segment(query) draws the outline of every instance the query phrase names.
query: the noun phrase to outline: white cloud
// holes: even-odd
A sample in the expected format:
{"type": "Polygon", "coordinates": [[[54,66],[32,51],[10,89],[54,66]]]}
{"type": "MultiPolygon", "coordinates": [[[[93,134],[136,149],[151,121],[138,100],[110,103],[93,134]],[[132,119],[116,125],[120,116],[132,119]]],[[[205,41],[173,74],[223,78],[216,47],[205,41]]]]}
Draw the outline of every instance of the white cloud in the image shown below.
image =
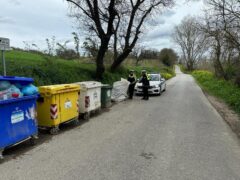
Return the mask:
{"type": "Polygon", "coordinates": [[[73,30],[72,25],[71,19],[67,17],[68,10],[68,6],[64,1],[54,0],[44,0],[38,1],[26,0],[22,1],[14,0],[14,1],[10,0],[6,3],[0,0],[0,6],[5,8],[1,8],[0,17],[0,36],[10,38],[12,46],[24,47],[22,41],[33,41],[41,46],[45,39],[54,36],[61,39],[66,39],[70,37],[73,30]]]}
{"type": "MultiPolygon", "coordinates": [[[[26,0],[22,1],[18,0],[1,0],[0,3],[1,8],[0,15],[0,36],[10,38],[12,46],[24,47],[23,41],[37,44],[40,46],[45,47],[45,39],[50,38],[54,35],[58,41],[63,41],[72,38],[71,33],[74,29],[73,21],[66,15],[69,11],[68,6],[65,0],[43,0],[39,1],[31,0],[26,0]]],[[[200,1],[185,3],[185,0],[178,0],[177,5],[173,9],[167,10],[161,14],[156,14],[148,24],[149,28],[146,28],[146,32],[140,42],[151,48],[161,49],[165,47],[171,47],[176,48],[171,39],[172,30],[175,25],[179,24],[184,17],[188,15],[199,15],[204,2],[200,1]]],[[[84,36],[80,39],[83,40],[84,36]]]]}
{"type": "Polygon", "coordinates": [[[10,3],[14,5],[20,5],[21,4],[19,0],[8,0],[8,3],[10,3]]]}
{"type": "Polygon", "coordinates": [[[12,18],[6,17],[1,17],[0,15],[0,24],[14,24],[15,22],[12,18]]]}
{"type": "MultiPolygon", "coordinates": [[[[193,1],[186,3],[185,0],[181,0],[177,2],[176,6],[172,9],[165,12],[161,15],[160,14],[158,18],[159,20],[163,19],[164,19],[164,23],[160,24],[160,23],[155,26],[152,26],[148,29],[146,35],[145,33],[141,42],[142,43],[146,46],[151,47],[156,49],[171,48],[176,49],[174,50],[179,51],[177,46],[176,46],[172,40],[172,34],[175,26],[179,24],[186,16],[197,16],[201,15],[204,5],[202,1],[193,1]]],[[[154,20],[157,22],[158,20],[154,20]]]]}

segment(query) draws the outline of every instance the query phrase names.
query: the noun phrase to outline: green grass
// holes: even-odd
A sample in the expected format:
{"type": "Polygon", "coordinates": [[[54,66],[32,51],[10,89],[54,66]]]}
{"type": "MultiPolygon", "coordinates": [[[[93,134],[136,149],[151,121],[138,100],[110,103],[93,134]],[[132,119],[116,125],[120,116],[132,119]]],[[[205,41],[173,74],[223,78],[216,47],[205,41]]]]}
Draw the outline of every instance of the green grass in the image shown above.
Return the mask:
{"type": "Polygon", "coordinates": [[[217,79],[214,75],[214,74],[208,71],[204,71],[196,70],[198,71],[193,71],[192,74],[193,76],[202,88],[210,94],[215,96],[223,100],[224,101],[237,112],[240,114],[240,88],[236,86],[231,82],[226,81],[222,79],[217,79]]]}
{"type": "Polygon", "coordinates": [[[191,74],[191,71],[188,71],[186,67],[184,65],[180,64],[177,66],[179,66],[181,71],[186,74],[191,74]]]}
{"type": "MultiPolygon", "coordinates": [[[[43,55],[35,53],[22,51],[18,50],[13,50],[6,53],[7,75],[14,76],[19,76],[30,77],[34,78],[36,85],[47,85],[56,84],[69,83],[83,81],[94,80],[95,69],[96,67],[94,63],[90,60],[86,58],[82,58],[79,60],[66,60],[53,57],[47,57],[47,58],[43,55]]],[[[113,73],[108,70],[108,67],[104,74],[104,78],[102,82],[111,84],[115,81],[119,81],[121,77],[127,78],[129,69],[134,69],[139,77],[142,69],[145,69],[150,72],[161,72],[163,76],[170,78],[175,75],[173,69],[162,65],[161,63],[153,64],[149,61],[149,62],[142,65],[137,66],[126,64],[120,68],[119,68],[117,72],[113,73]]],[[[0,70],[2,70],[2,66],[0,63],[0,70]]]]}

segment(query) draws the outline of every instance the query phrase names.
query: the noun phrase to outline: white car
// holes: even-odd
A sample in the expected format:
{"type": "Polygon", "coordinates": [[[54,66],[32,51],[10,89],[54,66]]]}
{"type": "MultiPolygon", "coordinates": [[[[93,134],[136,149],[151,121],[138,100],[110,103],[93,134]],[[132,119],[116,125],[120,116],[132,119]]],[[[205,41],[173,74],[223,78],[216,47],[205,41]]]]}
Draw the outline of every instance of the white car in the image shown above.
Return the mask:
{"type": "MultiPolygon", "coordinates": [[[[148,93],[152,95],[162,95],[160,94],[164,91],[166,91],[166,80],[164,78],[163,79],[159,73],[151,73],[150,75],[149,73],[150,82],[150,86],[148,90],[148,93]]],[[[143,94],[143,88],[142,83],[136,83],[135,89],[135,93],[136,95],[140,95],[143,94]]]]}

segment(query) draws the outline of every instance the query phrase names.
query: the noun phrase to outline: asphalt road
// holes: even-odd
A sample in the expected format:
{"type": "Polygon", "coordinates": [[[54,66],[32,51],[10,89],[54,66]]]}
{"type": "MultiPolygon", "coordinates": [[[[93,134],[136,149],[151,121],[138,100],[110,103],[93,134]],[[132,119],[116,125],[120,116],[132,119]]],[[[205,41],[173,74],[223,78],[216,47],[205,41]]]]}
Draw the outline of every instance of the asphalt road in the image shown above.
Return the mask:
{"type": "Polygon", "coordinates": [[[0,179],[5,180],[49,180],[57,180],[61,179],[72,180],[78,179],[85,180],[240,180],[240,148],[239,141],[224,121],[216,111],[210,104],[191,76],[182,74],[177,70],[177,76],[168,82],[167,91],[159,97],[151,97],[149,101],[144,101],[137,97],[132,101],[123,102],[115,106],[108,112],[103,113],[78,127],[66,131],[12,159],[0,164],[0,179]]]}

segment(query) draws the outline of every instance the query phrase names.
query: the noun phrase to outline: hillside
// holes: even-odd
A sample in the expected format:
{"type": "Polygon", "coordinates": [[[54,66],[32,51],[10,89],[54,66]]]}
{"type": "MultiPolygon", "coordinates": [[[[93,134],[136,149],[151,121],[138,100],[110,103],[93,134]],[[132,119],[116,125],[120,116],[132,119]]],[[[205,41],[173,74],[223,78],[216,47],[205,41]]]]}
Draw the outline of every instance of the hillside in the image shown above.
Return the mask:
{"type": "MultiPolygon", "coordinates": [[[[34,77],[36,85],[44,85],[64,83],[69,83],[81,81],[94,80],[95,65],[92,61],[84,59],[76,60],[67,60],[61,59],[54,57],[45,57],[44,55],[36,53],[17,50],[13,50],[6,53],[7,75],[13,76],[17,76],[34,77]]],[[[156,60],[144,60],[141,64],[137,66],[133,65],[132,60],[129,60],[129,64],[128,62],[116,72],[111,74],[107,69],[104,75],[103,83],[108,83],[112,84],[113,82],[118,80],[122,77],[127,77],[128,71],[130,69],[134,69],[139,76],[142,69],[146,69],[150,72],[161,72],[161,74],[167,78],[169,78],[174,75],[172,68],[167,67],[162,64],[156,60]]],[[[2,70],[2,63],[0,67],[2,70]]]]}

